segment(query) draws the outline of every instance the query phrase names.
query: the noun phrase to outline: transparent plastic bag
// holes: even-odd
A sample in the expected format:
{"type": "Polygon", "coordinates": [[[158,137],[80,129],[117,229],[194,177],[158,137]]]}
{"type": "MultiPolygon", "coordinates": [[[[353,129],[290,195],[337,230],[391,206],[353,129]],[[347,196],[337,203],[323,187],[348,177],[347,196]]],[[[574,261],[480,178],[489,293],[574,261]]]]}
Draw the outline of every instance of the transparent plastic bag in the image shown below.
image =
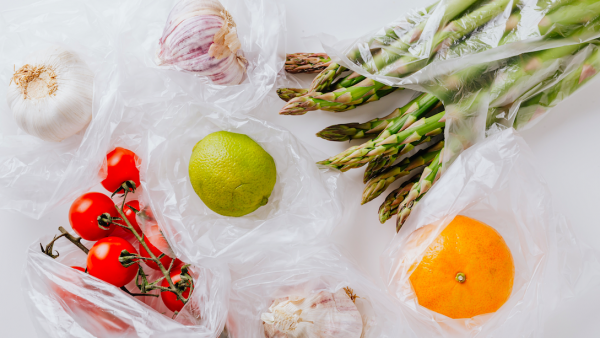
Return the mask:
{"type": "Polygon", "coordinates": [[[600,69],[597,43],[600,36],[600,4],[596,1],[511,0],[485,1],[442,0],[428,7],[411,11],[398,20],[372,33],[351,41],[339,41],[323,34],[320,39],[329,54],[339,57],[341,63],[353,71],[384,84],[412,89],[436,95],[444,104],[447,112],[445,162],[449,164],[464,150],[485,138],[489,134],[508,127],[525,128],[596,75],[600,69]]]}
{"type": "Polygon", "coordinates": [[[229,253],[233,256],[228,256],[232,273],[232,286],[227,326],[230,338],[264,338],[266,334],[260,314],[269,312],[269,308],[275,299],[291,296],[308,297],[323,291],[335,293],[347,287],[356,295],[355,304],[362,318],[363,330],[361,337],[366,338],[371,337],[376,338],[414,336],[403,315],[385,292],[377,287],[373,281],[355,268],[336,247],[323,241],[319,241],[309,246],[299,243],[287,246],[273,245],[261,250],[249,250],[245,252],[229,253]]]}
{"type": "Polygon", "coordinates": [[[527,336],[543,337],[543,324],[550,310],[566,298],[574,295],[588,287],[600,284],[600,255],[575,237],[564,217],[554,212],[550,195],[533,162],[533,154],[521,137],[512,129],[495,135],[463,152],[454,163],[414,208],[409,218],[382,255],[383,274],[389,294],[401,302],[403,312],[411,319],[408,323],[419,337],[527,336]],[[409,278],[427,247],[456,215],[462,215],[476,219],[487,224],[499,232],[511,251],[515,267],[515,276],[511,297],[496,313],[480,315],[467,319],[451,319],[419,305],[409,278]],[[413,232],[432,223],[430,231],[413,232]]]}
{"type": "Polygon", "coordinates": [[[45,142],[26,134],[18,128],[6,103],[6,89],[0,93],[0,209],[18,211],[34,218],[40,218],[46,210],[63,203],[68,203],[83,192],[101,181],[100,171],[106,154],[119,142],[139,142],[146,127],[153,124],[146,116],[127,116],[125,106],[135,106],[142,102],[193,100],[227,114],[242,114],[256,107],[274,84],[278,70],[283,67],[284,59],[283,47],[285,15],[281,4],[274,0],[251,2],[240,0],[223,0],[223,4],[233,16],[238,26],[239,37],[249,65],[246,79],[240,85],[225,87],[212,84],[205,78],[156,66],[153,60],[168,14],[176,1],[113,1],[83,2],[75,0],[41,1],[30,6],[0,12],[0,39],[5,50],[0,57],[4,66],[0,71],[0,81],[8,86],[16,65],[28,55],[51,44],[57,44],[75,52],[91,69],[95,75],[92,120],[87,129],[58,143],[45,142]],[[135,125],[128,128],[122,125],[127,122],[135,125]]]}
{"type": "Polygon", "coordinates": [[[309,154],[288,131],[257,119],[228,116],[194,104],[179,105],[171,103],[161,106],[152,105],[135,107],[147,114],[159,114],[154,125],[136,151],[144,159],[142,165],[142,186],[141,203],[152,208],[155,218],[176,252],[185,261],[195,261],[201,257],[219,255],[231,248],[238,248],[250,245],[268,245],[273,242],[287,242],[308,240],[330,234],[341,211],[337,189],[339,173],[325,173],[318,170],[309,154]],[[240,217],[222,216],[210,210],[193,190],[188,173],[188,168],[193,147],[208,134],[222,130],[245,134],[254,140],[274,158],[277,172],[277,179],[268,203],[250,214],[240,217]]]}
{"type": "MultiPolygon", "coordinates": [[[[212,261],[204,261],[191,267],[195,287],[190,299],[174,320],[173,314],[157,297],[133,297],[114,286],[69,266],[86,266],[86,254],[66,239],[62,238],[55,242],[53,254],[60,253],[59,257],[54,260],[40,251],[39,243],[34,243],[28,248],[23,287],[27,307],[39,337],[195,337],[217,338],[221,333],[226,321],[230,279],[229,272],[225,264],[212,261]]],[[[151,280],[157,279],[161,273],[145,268],[151,280]]],[[[134,281],[126,285],[130,292],[136,292],[137,288],[134,281]]],[[[53,237],[47,236],[39,240],[45,245],[51,241],[53,237]]],[[[82,241],[89,249],[93,242],[82,241]]]]}

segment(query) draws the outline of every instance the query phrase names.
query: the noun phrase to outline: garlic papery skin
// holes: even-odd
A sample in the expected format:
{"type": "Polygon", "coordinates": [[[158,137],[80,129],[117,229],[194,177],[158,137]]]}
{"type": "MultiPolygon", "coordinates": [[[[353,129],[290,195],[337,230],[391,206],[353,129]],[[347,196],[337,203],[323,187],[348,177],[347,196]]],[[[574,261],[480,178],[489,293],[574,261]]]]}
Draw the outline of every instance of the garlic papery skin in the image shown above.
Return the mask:
{"type": "Polygon", "coordinates": [[[270,338],[361,338],[363,323],[361,315],[353,301],[343,288],[334,293],[324,291],[305,297],[293,296],[275,300],[269,309],[270,313],[264,313],[260,316],[264,323],[265,337],[270,338]]]}
{"type": "Polygon", "coordinates": [[[53,46],[35,53],[28,58],[22,67],[16,68],[8,89],[7,101],[17,125],[27,133],[46,141],[58,142],[73,135],[86,128],[92,117],[93,81],[94,75],[84,62],[73,53],[59,46],[53,46]]]}
{"type": "Polygon", "coordinates": [[[247,63],[240,48],[241,44],[238,38],[236,25],[232,18],[219,1],[215,0],[183,0],[176,4],[170,13],[159,44],[156,56],[156,64],[161,65],[168,65],[203,76],[209,77],[213,83],[223,85],[235,85],[242,82],[246,71],[247,63]]]}

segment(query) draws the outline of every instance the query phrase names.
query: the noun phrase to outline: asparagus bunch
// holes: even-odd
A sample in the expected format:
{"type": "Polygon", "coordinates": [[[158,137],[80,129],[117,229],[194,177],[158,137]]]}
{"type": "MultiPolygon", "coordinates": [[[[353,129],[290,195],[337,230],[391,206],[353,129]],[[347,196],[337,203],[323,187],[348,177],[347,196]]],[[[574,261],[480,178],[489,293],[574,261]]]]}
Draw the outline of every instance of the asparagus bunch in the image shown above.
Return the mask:
{"type": "Polygon", "coordinates": [[[290,73],[319,73],[329,66],[331,63],[331,58],[325,53],[295,53],[286,55],[285,70],[290,73]]]}
{"type": "Polygon", "coordinates": [[[390,155],[398,153],[408,145],[412,143],[417,143],[431,134],[439,134],[440,130],[445,127],[445,111],[428,118],[423,118],[409,127],[401,131],[403,126],[398,120],[387,128],[375,139],[367,142],[359,146],[352,147],[341,153],[318,163],[320,165],[344,171],[354,168],[358,168],[363,166],[380,155],[390,155]]]}
{"type": "Polygon", "coordinates": [[[357,123],[349,123],[330,126],[317,133],[317,136],[330,141],[345,141],[353,139],[367,138],[371,138],[376,136],[380,133],[392,123],[404,117],[404,126],[408,127],[407,123],[412,123],[421,116],[441,106],[440,102],[435,96],[425,93],[412,100],[404,106],[396,109],[390,114],[382,118],[377,118],[361,124],[357,123]]]}
{"type": "MultiPolygon", "coordinates": [[[[405,77],[425,67],[436,53],[456,43],[477,29],[503,13],[507,6],[514,6],[515,14],[507,24],[507,32],[514,31],[515,23],[520,19],[520,12],[515,7],[518,1],[506,0],[495,0],[484,2],[457,0],[453,0],[456,6],[448,5],[441,23],[443,28],[434,35],[430,43],[415,44],[427,22],[426,20],[417,25],[414,29],[374,55],[373,59],[362,66],[368,71],[377,71],[388,76],[405,77]],[[410,48],[416,49],[411,54],[407,53],[410,48]]],[[[351,74],[352,84],[347,81],[339,81],[341,88],[335,88],[331,93],[324,92],[336,75],[335,71],[318,75],[319,83],[326,82],[327,86],[322,86],[313,93],[309,90],[307,95],[290,100],[280,113],[298,115],[325,107],[329,110],[342,111],[354,108],[358,105],[347,105],[344,100],[352,100],[360,97],[355,91],[361,92],[376,91],[385,85],[379,82],[367,79],[356,73],[351,74]]],[[[554,38],[558,36],[567,36],[588,24],[600,16],[600,3],[595,0],[580,0],[571,5],[566,5],[571,1],[544,1],[544,7],[550,12],[539,22],[540,33],[548,38],[554,38]]],[[[507,42],[514,40],[504,36],[501,41],[507,42]]],[[[362,100],[362,104],[369,103],[362,100]]]]}
{"type": "Polygon", "coordinates": [[[439,157],[439,155],[444,146],[444,141],[440,141],[432,146],[419,152],[412,156],[389,168],[369,181],[364,190],[361,204],[365,204],[379,196],[382,193],[394,182],[398,179],[405,176],[410,175],[412,171],[424,165],[430,164],[435,158],[439,157]]]}

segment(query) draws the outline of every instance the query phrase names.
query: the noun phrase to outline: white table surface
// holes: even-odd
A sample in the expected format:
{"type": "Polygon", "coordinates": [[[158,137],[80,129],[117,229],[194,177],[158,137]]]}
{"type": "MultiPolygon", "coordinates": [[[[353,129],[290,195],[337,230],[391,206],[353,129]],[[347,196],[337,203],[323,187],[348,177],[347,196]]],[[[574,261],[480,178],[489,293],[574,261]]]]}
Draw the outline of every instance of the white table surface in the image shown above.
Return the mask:
{"type": "MultiPolygon", "coordinates": [[[[600,121],[599,96],[600,78],[562,103],[532,129],[521,133],[534,151],[541,175],[547,182],[554,199],[556,210],[566,216],[579,238],[596,249],[600,249],[600,220],[596,212],[600,205],[600,176],[596,170],[600,164],[596,143],[600,121]]],[[[287,52],[316,52],[321,51],[315,43],[307,42],[303,37],[325,32],[342,39],[359,36],[393,20],[412,7],[420,6],[421,2],[405,0],[326,0],[305,0],[301,1],[283,0],[286,4],[287,30],[287,52]]],[[[40,221],[30,219],[20,214],[0,211],[2,230],[0,237],[0,267],[3,277],[0,282],[3,295],[0,302],[0,337],[37,337],[27,313],[20,287],[26,247],[43,235],[54,234],[58,223],[68,228],[68,204],[51,211],[40,221]]],[[[383,197],[364,206],[357,207],[362,189],[362,172],[349,173],[354,181],[347,189],[344,220],[335,231],[334,240],[350,254],[363,270],[374,276],[379,276],[379,256],[394,234],[394,226],[389,223],[381,226],[377,219],[377,210],[383,197]]],[[[395,93],[382,100],[343,114],[312,112],[303,116],[278,116],[275,107],[272,114],[260,114],[267,120],[288,129],[305,144],[334,155],[348,146],[344,143],[331,143],[315,137],[314,133],[326,126],[337,123],[366,121],[374,117],[385,115],[407,99],[409,93],[395,93]]],[[[560,305],[545,324],[545,337],[600,337],[600,289],[586,291],[581,295],[560,305]]],[[[36,2],[32,0],[0,0],[0,8],[4,9],[36,2]]]]}

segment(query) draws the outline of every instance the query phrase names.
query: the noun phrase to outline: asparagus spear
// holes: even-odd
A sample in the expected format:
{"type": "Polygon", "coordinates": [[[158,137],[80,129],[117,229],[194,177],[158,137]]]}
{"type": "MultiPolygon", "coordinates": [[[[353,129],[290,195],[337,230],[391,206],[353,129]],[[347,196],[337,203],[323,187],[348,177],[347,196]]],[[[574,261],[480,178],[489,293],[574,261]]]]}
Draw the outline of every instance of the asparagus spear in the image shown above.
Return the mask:
{"type": "MultiPolygon", "coordinates": [[[[390,114],[382,118],[377,118],[361,124],[357,123],[351,123],[334,125],[326,128],[318,133],[317,136],[330,141],[344,141],[354,139],[370,137],[374,137],[386,128],[389,124],[394,122],[398,118],[403,118],[411,123],[424,114],[429,112],[434,108],[439,106],[439,100],[432,95],[424,93],[412,100],[404,106],[396,109],[390,114]],[[409,121],[409,114],[413,115],[409,121]]],[[[404,128],[408,127],[404,121],[404,128]]]]}
{"type": "Polygon", "coordinates": [[[423,193],[421,196],[407,204],[404,208],[400,209],[397,209],[397,218],[396,231],[398,232],[401,228],[410,214],[413,208],[417,205],[424,195],[423,193]]]}
{"type": "Polygon", "coordinates": [[[330,65],[332,59],[325,53],[295,53],[286,55],[285,70],[290,73],[315,73],[320,72],[330,65]]]}
{"type": "Polygon", "coordinates": [[[553,33],[556,35],[564,36],[570,32],[574,27],[578,27],[594,20],[600,16],[600,2],[596,0],[582,0],[571,5],[563,6],[555,9],[549,13],[539,22],[538,27],[541,35],[545,35],[548,33],[553,33]]]}
{"type": "Polygon", "coordinates": [[[302,115],[309,111],[318,110],[341,112],[353,109],[359,105],[378,100],[383,97],[400,88],[388,86],[370,79],[367,79],[356,85],[350,88],[346,88],[327,93],[314,92],[298,97],[292,99],[283,107],[279,113],[283,115],[302,115]]]}
{"type": "Polygon", "coordinates": [[[375,158],[379,155],[385,155],[398,152],[408,144],[418,141],[428,136],[428,134],[437,132],[445,126],[445,112],[443,112],[428,118],[423,118],[406,129],[400,132],[402,125],[398,122],[389,125],[376,139],[369,141],[359,146],[352,147],[341,153],[318,163],[320,165],[326,166],[343,171],[360,167],[364,165],[375,158]]]}
{"type": "Polygon", "coordinates": [[[287,102],[288,101],[296,97],[299,97],[304,95],[308,93],[308,89],[290,88],[279,88],[277,91],[278,96],[283,100],[287,102]]]}
{"type": "Polygon", "coordinates": [[[331,62],[328,67],[316,76],[311,85],[311,87],[307,90],[310,92],[323,92],[329,88],[335,78],[347,69],[337,63],[331,62]]]}
{"type": "Polygon", "coordinates": [[[600,72],[600,52],[599,47],[594,47],[594,49],[581,66],[567,75],[561,80],[547,89],[522,103],[518,111],[514,123],[514,127],[518,129],[533,119],[541,115],[580,88],[592,78],[600,72]]]}
{"type": "Polygon", "coordinates": [[[381,224],[385,223],[393,214],[397,214],[398,205],[402,202],[405,197],[410,191],[414,185],[419,182],[420,178],[420,174],[418,174],[401,184],[399,188],[394,190],[387,196],[385,201],[382,204],[379,209],[379,219],[381,224]]]}
{"type": "Polygon", "coordinates": [[[409,215],[417,199],[418,199],[427,192],[439,177],[441,173],[442,157],[443,149],[442,149],[428,167],[426,167],[421,175],[419,182],[414,185],[398,207],[397,225],[396,228],[398,232],[409,215]]]}
{"type": "Polygon", "coordinates": [[[395,165],[390,167],[382,173],[370,180],[364,190],[361,204],[364,204],[376,198],[382,193],[394,182],[398,179],[409,174],[418,167],[429,164],[437,157],[444,146],[444,141],[441,141],[426,149],[425,149],[395,165]]]}

